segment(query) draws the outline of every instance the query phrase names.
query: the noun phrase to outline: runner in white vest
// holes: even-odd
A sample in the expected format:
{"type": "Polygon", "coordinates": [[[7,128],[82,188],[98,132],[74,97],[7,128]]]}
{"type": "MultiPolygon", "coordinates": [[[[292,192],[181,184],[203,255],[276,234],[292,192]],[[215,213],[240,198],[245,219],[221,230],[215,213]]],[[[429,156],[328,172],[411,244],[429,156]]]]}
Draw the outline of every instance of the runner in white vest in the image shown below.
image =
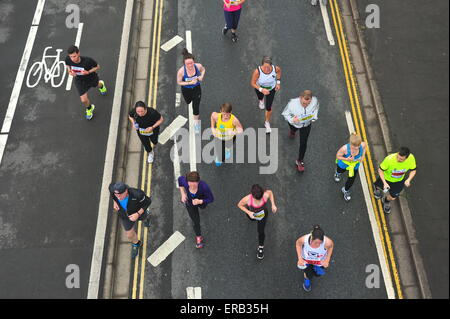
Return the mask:
{"type": "Polygon", "coordinates": [[[311,280],[313,276],[321,276],[325,274],[325,268],[328,268],[330,260],[332,255],[334,243],[331,239],[325,236],[323,231],[319,225],[315,225],[311,233],[303,236],[296,241],[296,248],[298,257],[297,268],[304,270],[304,276],[303,289],[308,292],[311,291],[311,280]]]}

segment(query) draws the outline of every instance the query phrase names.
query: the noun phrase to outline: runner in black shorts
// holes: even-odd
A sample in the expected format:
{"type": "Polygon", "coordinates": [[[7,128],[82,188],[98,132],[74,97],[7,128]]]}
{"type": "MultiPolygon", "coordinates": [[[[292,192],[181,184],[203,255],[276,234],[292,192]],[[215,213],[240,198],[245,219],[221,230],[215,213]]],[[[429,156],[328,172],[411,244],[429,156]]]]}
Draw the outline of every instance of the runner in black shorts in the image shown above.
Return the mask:
{"type": "Polygon", "coordinates": [[[86,119],[90,120],[93,116],[93,112],[95,108],[95,105],[91,104],[87,94],[88,90],[92,87],[97,87],[102,95],[106,95],[107,90],[103,80],[99,80],[97,72],[100,68],[96,61],[88,57],[81,56],[77,46],[72,46],[67,49],[68,55],[65,60],[65,61],[69,74],[74,77],[76,87],[79,93],[81,101],[86,109],[86,119]]]}
{"type": "Polygon", "coordinates": [[[141,243],[134,228],[137,221],[141,220],[144,221],[144,226],[148,227],[149,225],[148,218],[150,213],[148,207],[151,203],[151,199],[141,190],[130,187],[122,182],[118,182],[109,184],[109,190],[114,204],[113,208],[117,213],[128,238],[132,244],[131,258],[135,258],[138,254],[141,243]]]}
{"type": "Polygon", "coordinates": [[[158,111],[151,107],[147,107],[143,101],[138,101],[133,109],[129,112],[129,119],[136,131],[144,147],[148,154],[148,158],[147,159],[148,163],[153,163],[154,157],[154,153],[151,144],[152,142],[154,145],[158,144],[158,139],[160,130],[159,126],[163,123],[164,119],[158,111]]]}

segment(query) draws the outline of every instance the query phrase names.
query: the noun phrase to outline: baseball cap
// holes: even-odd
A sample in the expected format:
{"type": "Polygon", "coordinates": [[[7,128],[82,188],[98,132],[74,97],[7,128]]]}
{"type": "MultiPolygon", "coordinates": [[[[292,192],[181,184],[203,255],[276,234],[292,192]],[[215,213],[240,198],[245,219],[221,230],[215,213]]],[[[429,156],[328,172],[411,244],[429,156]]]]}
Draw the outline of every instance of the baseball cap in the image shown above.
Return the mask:
{"type": "Polygon", "coordinates": [[[122,194],[120,193],[124,193],[128,188],[128,185],[122,182],[116,182],[113,187],[113,191],[122,194]]]}

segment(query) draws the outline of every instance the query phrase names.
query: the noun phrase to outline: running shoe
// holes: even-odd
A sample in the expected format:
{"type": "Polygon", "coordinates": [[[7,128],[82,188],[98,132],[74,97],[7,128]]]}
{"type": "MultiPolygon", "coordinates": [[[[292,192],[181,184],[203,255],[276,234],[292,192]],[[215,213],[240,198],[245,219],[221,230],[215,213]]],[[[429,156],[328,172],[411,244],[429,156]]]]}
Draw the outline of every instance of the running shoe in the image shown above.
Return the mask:
{"type": "Polygon", "coordinates": [[[231,150],[229,148],[225,148],[225,158],[226,160],[230,159],[231,155],[231,150]]]}
{"type": "Polygon", "coordinates": [[[216,157],[215,162],[216,167],[220,167],[222,164],[222,162],[217,158],[216,157]]]}
{"type": "Polygon", "coordinates": [[[199,121],[195,121],[194,126],[194,130],[195,134],[200,134],[200,126],[201,128],[200,123],[199,121]]]}
{"type": "Polygon", "coordinates": [[[265,122],[264,127],[265,125],[266,130],[266,134],[270,134],[271,133],[271,129],[270,124],[269,122],[265,122]]]}
{"type": "Polygon", "coordinates": [[[303,288],[306,292],[310,292],[311,290],[311,281],[309,279],[305,278],[304,277],[303,288]]]}
{"type": "Polygon", "coordinates": [[[238,40],[238,35],[237,37],[236,33],[232,33],[231,38],[231,39],[233,42],[237,42],[238,40]]]}
{"type": "Polygon", "coordinates": [[[316,6],[318,2],[318,0],[311,0],[311,5],[316,6]]]}
{"type": "Polygon", "coordinates": [[[264,97],[263,100],[259,100],[259,105],[258,105],[261,110],[264,110],[265,108],[265,106],[264,97]]]}
{"type": "Polygon", "coordinates": [[[148,156],[147,161],[149,164],[153,163],[154,159],[154,153],[153,151],[149,153],[148,156]]]}
{"type": "Polygon", "coordinates": [[[139,242],[135,244],[132,244],[131,257],[133,259],[137,257],[139,253],[139,249],[141,245],[141,241],[137,241],[139,242]]]}
{"type": "Polygon", "coordinates": [[[95,107],[95,105],[91,104],[91,105],[90,109],[86,108],[86,115],[85,115],[87,120],[91,120],[92,119],[95,107]]]}
{"type": "Polygon", "coordinates": [[[350,190],[346,191],[345,188],[346,187],[342,187],[341,192],[342,190],[343,196],[345,201],[348,202],[351,200],[351,194],[350,190]]]}
{"type": "Polygon", "coordinates": [[[314,264],[313,269],[317,276],[323,276],[325,273],[325,269],[321,266],[315,265],[314,264]]]}
{"type": "Polygon", "coordinates": [[[104,96],[107,94],[107,89],[103,80],[101,80],[98,82],[102,84],[102,87],[100,88],[99,89],[100,94],[104,96]]]}
{"type": "Polygon", "coordinates": [[[258,247],[257,252],[257,258],[261,260],[262,259],[264,258],[264,248],[262,247],[258,247]]]}
{"type": "Polygon", "coordinates": [[[303,173],[305,171],[305,167],[304,162],[299,162],[297,159],[296,161],[297,169],[298,171],[303,173]]]}
{"type": "Polygon", "coordinates": [[[337,172],[337,170],[334,175],[334,179],[336,183],[340,182],[341,179],[341,175],[343,174],[337,172]]]}
{"type": "Polygon", "coordinates": [[[143,222],[144,227],[150,227],[150,212],[148,208],[144,213],[145,217],[145,220],[143,222]]]}
{"type": "Polygon", "coordinates": [[[226,35],[229,29],[226,27],[226,24],[222,30],[223,35],[226,35]]]}
{"type": "Polygon", "coordinates": [[[294,139],[296,134],[296,132],[291,130],[289,130],[289,132],[288,136],[290,139],[294,139]]]}
{"type": "Polygon", "coordinates": [[[196,236],[196,248],[202,248],[204,247],[203,238],[202,236],[196,236]]]}
{"type": "Polygon", "coordinates": [[[391,212],[391,205],[389,201],[385,201],[387,200],[384,198],[382,200],[383,205],[383,209],[386,214],[390,214],[391,212]]]}
{"type": "Polygon", "coordinates": [[[381,190],[379,189],[378,188],[375,184],[372,184],[373,188],[373,192],[375,200],[376,199],[381,199],[383,195],[381,190]]]}

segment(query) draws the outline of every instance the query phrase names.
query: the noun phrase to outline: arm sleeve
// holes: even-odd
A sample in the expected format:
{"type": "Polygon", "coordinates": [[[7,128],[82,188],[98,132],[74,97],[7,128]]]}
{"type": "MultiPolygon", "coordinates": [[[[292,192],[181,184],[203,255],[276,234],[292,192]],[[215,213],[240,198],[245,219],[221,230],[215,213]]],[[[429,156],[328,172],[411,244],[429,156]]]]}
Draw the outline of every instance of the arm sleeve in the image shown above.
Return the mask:
{"type": "Polygon", "coordinates": [[[387,156],[379,166],[381,170],[386,171],[389,167],[387,158],[387,156]]]}
{"type": "Polygon", "coordinates": [[[319,105],[320,107],[319,101],[317,101],[317,105],[313,113],[313,119],[316,120],[318,119],[319,105]]]}
{"type": "Polygon", "coordinates": [[[204,203],[204,204],[208,204],[213,202],[214,200],[214,198],[211,190],[207,184],[205,182],[204,184],[204,188],[205,188],[204,192],[205,198],[203,199],[204,203]]]}
{"type": "Polygon", "coordinates": [[[293,116],[291,111],[290,108],[291,102],[289,102],[284,109],[282,113],[282,115],[285,119],[288,122],[292,124],[292,120],[293,116]]]}

